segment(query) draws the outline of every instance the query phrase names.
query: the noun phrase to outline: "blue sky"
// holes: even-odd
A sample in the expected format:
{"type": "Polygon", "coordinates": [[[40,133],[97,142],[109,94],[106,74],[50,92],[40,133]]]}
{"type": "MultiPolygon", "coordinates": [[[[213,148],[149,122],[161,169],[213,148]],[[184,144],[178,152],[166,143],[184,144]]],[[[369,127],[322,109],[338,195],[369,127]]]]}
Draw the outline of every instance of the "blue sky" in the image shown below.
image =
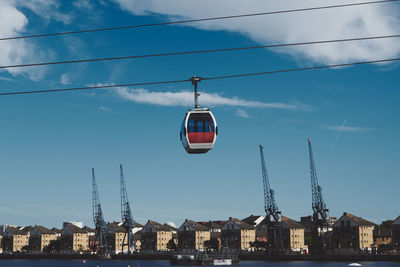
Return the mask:
{"type": "MultiPolygon", "coordinates": [[[[192,98],[190,83],[140,87],[134,88],[0,97],[1,148],[0,159],[1,165],[0,224],[60,226],[65,220],[79,220],[93,227],[91,215],[91,167],[95,168],[101,203],[107,221],[120,220],[119,164],[123,164],[134,218],[141,224],[150,219],[162,222],[173,221],[179,226],[185,218],[196,220],[243,218],[251,214],[263,214],[263,194],[258,145],[263,143],[271,186],[275,190],[277,203],[283,215],[296,219],[312,213],[307,138],[312,138],[317,171],[325,200],[332,216],[339,216],[346,211],[376,222],[397,217],[400,211],[395,204],[400,201],[399,156],[400,119],[399,114],[399,64],[371,65],[235,79],[200,82],[200,104],[211,106],[218,123],[220,132],[214,149],[205,155],[187,155],[179,141],[179,127],[192,98]]],[[[396,34],[400,32],[400,7],[397,3],[344,9],[187,25],[127,30],[15,41],[0,41],[0,65],[87,58],[106,57],[244,46],[264,44],[396,34]]],[[[5,91],[78,87],[92,85],[184,79],[196,75],[205,77],[396,57],[400,55],[400,44],[397,39],[291,48],[168,57],[0,71],[0,87],[5,91]]],[[[211,0],[196,8],[195,1],[172,0],[166,1],[83,0],[67,1],[39,0],[30,1],[6,0],[0,11],[0,37],[48,32],[160,22],[184,18],[194,18],[295,8],[319,5],[317,1],[255,1],[245,7],[241,1],[223,0],[217,5],[211,0]]],[[[356,1],[331,1],[327,5],[356,1]]]]}

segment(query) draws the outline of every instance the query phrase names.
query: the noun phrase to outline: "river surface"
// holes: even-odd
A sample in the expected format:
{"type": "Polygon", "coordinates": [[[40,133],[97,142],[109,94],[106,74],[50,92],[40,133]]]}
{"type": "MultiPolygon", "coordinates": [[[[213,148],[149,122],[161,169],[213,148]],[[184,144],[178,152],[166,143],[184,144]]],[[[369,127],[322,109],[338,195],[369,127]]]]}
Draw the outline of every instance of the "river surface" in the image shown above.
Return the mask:
{"type": "MultiPolygon", "coordinates": [[[[88,260],[84,262],[80,260],[0,260],[0,267],[8,266],[17,267],[50,267],[54,266],[67,267],[71,266],[76,267],[139,267],[172,266],[168,261],[143,261],[121,260],[104,261],[88,260]]],[[[349,262],[319,262],[303,261],[281,262],[255,261],[243,261],[240,265],[235,266],[248,267],[256,267],[260,266],[275,267],[320,267],[318,266],[327,267],[342,267],[349,266],[349,262]]],[[[361,265],[367,267],[400,267],[400,262],[360,262],[361,265]]]]}

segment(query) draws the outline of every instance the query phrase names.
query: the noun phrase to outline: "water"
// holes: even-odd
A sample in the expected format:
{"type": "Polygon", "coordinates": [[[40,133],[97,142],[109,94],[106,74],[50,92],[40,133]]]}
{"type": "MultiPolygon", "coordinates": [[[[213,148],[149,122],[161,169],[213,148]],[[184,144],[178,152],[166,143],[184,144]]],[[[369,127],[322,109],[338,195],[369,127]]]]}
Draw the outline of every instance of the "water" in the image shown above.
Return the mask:
{"type": "MultiPolygon", "coordinates": [[[[85,264],[80,260],[34,260],[0,260],[0,267],[10,266],[15,267],[50,267],[54,266],[61,267],[103,267],[145,267],[168,266],[172,265],[167,261],[141,261],[123,260],[103,261],[87,260],[85,264]]],[[[349,262],[317,262],[305,261],[283,262],[253,261],[244,261],[238,266],[245,267],[256,267],[260,266],[273,267],[324,267],[345,267],[349,265],[349,262]]],[[[400,267],[400,262],[359,262],[366,267],[400,267]]]]}

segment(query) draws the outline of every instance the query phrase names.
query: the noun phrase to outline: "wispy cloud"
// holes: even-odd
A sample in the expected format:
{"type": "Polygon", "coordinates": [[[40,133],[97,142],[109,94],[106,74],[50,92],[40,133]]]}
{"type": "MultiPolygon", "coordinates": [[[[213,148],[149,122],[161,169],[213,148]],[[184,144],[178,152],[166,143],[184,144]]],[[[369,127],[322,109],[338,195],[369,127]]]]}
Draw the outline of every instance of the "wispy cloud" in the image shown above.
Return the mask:
{"type": "Polygon", "coordinates": [[[337,135],[336,139],[338,139],[341,133],[344,132],[355,132],[353,133],[361,132],[365,132],[375,130],[374,128],[357,127],[353,127],[347,126],[338,125],[336,126],[324,126],[323,129],[335,131],[338,131],[338,135],[337,135]]]}
{"type": "Polygon", "coordinates": [[[339,126],[338,132],[336,136],[336,140],[338,140],[340,136],[343,131],[344,127],[345,127],[348,120],[348,116],[347,119],[346,117],[342,124],[340,128],[339,126]]]}
{"type": "Polygon", "coordinates": [[[110,108],[102,106],[99,106],[99,109],[105,112],[112,113],[113,112],[110,108]]]}
{"type": "Polygon", "coordinates": [[[93,5],[90,0],[77,0],[73,2],[73,5],[77,8],[91,10],[93,9],[93,5]]]}
{"type": "Polygon", "coordinates": [[[71,82],[71,78],[69,73],[65,73],[61,75],[60,79],[60,83],[64,85],[70,84],[71,82]]]}
{"type": "MultiPolygon", "coordinates": [[[[27,9],[39,15],[42,19],[62,21],[67,24],[71,19],[70,15],[61,13],[58,11],[60,4],[55,0],[33,0],[29,1],[21,0],[1,0],[0,17],[0,36],[6,37],[19,35],[25,31],[29,21],[25,14],[27,9]]],[[[39,47],[33,40],[14,40],[11,42],[0,42],[0,62],[4,65],[9,65],[20,64],[29,62],[48,61],[54,58],[54,53],[52,49],[45,47],[39,47]]],[[[20,75],[26,75],[33,80],[42,80],[47,70],[47,67],[43,67],[6,69],[2,70],[10,73],[15,76],[20,75]]]]}
{"type": "Polygon", "coordinates": [[[240,109],[237,110],[237,115],[240,117],[244,118],[248,118],[250,117],[248,113],[247,112],[247,111],[240,109]]]}
{"type": "MultiPolygon", "coordinates": [[[[205,30],[222,30],[239,33],[249,37],[255,41],[263,44],[270,42],[300,42],[308,40],[317,40],[349,38],[359,36],[389,35],[397,33],[400,25],[400,14],[394,5],[387,4],[383,5],[366,5],[355,8],[326,10],[319,12],[303,12],[293,13],[288,16],[261,16],[240,20],[223,20],[194,23],[187,25],[205,30]]],[[[301,8],[317,5],[319,1],[300,0],[292,1],[251,1],[251,5],[242,0],[219,0],[217,6],[214,0],[202,0],[200,6],[197,1],[168,0],[112,0],[119,4],[121,8],[135,15],[161,14],[172,20],[179,18],[189,19],[260,12],[260,10],[267,11],[301,8]]],[[[333,63],[394,57],[400,54],[400,43],[395,39],[386,39],[384,40],[372,40],[365,42],[334,43],[317,46],[299,46],[287,48],[276,49],[272,51],[288,54],[297,59],[302,59],[316,63],[333,63]]],[[[343,4],[344,0],[329,0],[330,5],[343,4]]]]}
{"type": "MultiPolygon", "coordinates": [[[[193,106],[194,99],[193,92],[189,91],[171,92],[172,91],[162,92],[154,92],[143,89],[137,89],[117,88],[116,92],[118,96],[124,99],[140,103],[167,106],[193,106]]],[[[259,108],[279,109],[286,110],[299,110],[308,111],[310,107],[299,102],[289,103],[274,102],[270,103],[246,100],[236,97],[226,97],[216,93],[202,93],[199,99],[201,105],[210,106],[227,106],[236,107],[259,108]]]]}

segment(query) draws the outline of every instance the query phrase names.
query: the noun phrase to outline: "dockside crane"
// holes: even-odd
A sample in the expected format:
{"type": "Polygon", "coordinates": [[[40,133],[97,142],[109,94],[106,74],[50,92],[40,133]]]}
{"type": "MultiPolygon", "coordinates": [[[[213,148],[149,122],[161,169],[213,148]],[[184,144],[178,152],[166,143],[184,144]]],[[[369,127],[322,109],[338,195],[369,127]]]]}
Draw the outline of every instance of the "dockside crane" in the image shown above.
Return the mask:
{"type": "Polygon", "coordinates": [[[127,247],[127,254],[131,253],[131,251],[132,243],[135,251],[135,242],[134,237],[132,233],[132,229],[135,227],[135,221],[133,220],[133,216],[131,211],[126,188],[122,164],[120,166],[120,180],[121,202],[121,208],[122,226],[125,230],[125,232],[122,244],[122,252],[124,252],[124,247],[127,247]]]}
{"type": "Polygon", "coordinates": [[[271,249],[273,254],[280,253],[283,248],[282,237],[281,213],[279,210],[275,200],[274,192],[270,186],[263,150],[263,146],[261,145],[259,146],[260,150],[261,164],[263,182],[264,196],[264,207],[266,215],[265,222],[267,229],[267,247],[271,249]]]}
{"type": "Polygon", "coordinates": [[[316,252],[321,253],[326,253],[329,247],[329,240],[327,232],[329,231],[329,210],[327,208],[322,196],[322,189],[318,182],[318,179],[314,159],[312,148],[311,139],[308,139],[310,170],[311,179],[312,195],[313,223],[314,221],[313,237],[316,242],[315,247],[316,252]]]}
{"type": "Polygon", "coordinates": [[[104,219],[102,210],[99,198],[99,195],[96,181],[95,176],[94,168],[92,168],[92,197],[93,215],[93,219],[95,226],[95,230],[96,230],[94,246],[95,246],[95,251],[100,253],[101,254],[107,254],[108,250],[106,236],[107,225],[104,219]]]}

